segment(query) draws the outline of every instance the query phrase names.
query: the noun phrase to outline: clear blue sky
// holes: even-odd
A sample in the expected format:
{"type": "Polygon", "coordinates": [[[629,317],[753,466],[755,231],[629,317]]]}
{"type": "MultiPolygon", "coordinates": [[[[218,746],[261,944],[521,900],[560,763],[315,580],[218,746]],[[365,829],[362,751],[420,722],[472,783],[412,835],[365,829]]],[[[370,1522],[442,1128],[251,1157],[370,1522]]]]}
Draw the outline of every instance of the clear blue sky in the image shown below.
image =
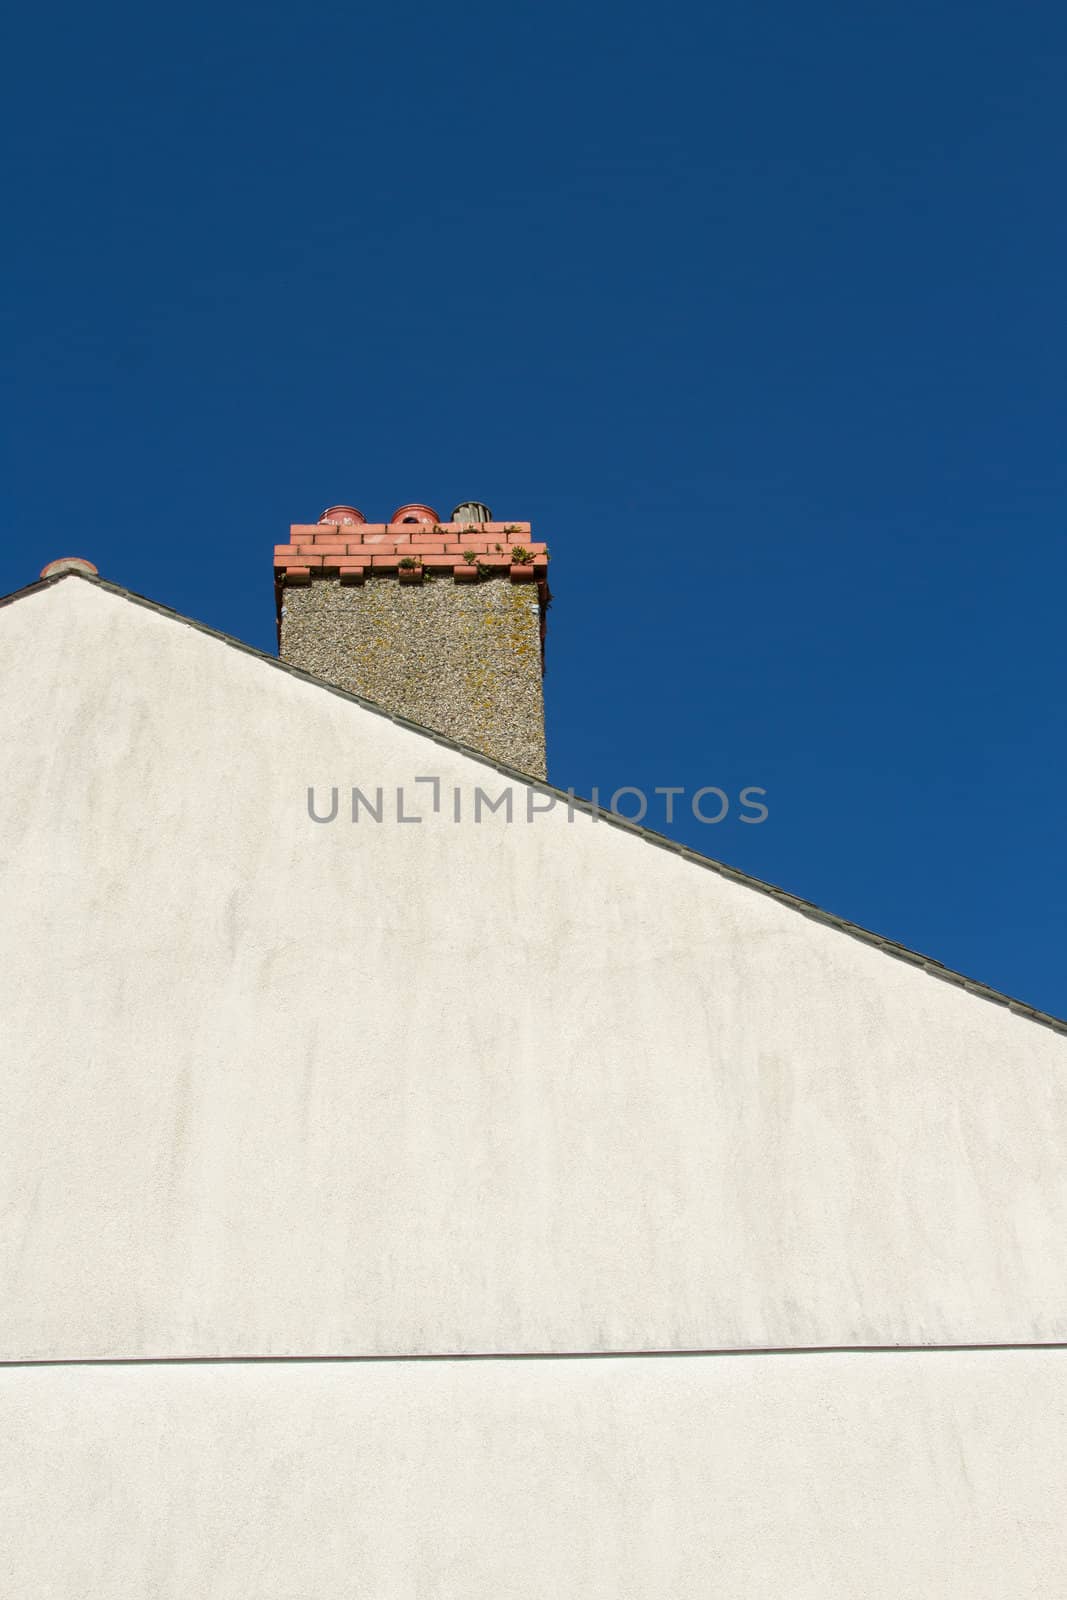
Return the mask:
{"type": "Polygon", "coordinates": [[[404,500],[486,499],[503,518],[530,519],[553,552],[547,688],[551,778],[560,785],[759,784],[769,790],[768,822],[668,829],[699,848],[1058,1014],[1067,1014],[1065,649],[1067,16],[1061,4],[733,4],[530,3],[205,5],[21,8],[11,26],[3,98],[9,150],[4,266],[11,368],[0,592],[21,588],[53,556],[84,553],[110,578],[266,649],[274,649],[270,546],[333,501],[353,501],[377,521],[404,500]]]}

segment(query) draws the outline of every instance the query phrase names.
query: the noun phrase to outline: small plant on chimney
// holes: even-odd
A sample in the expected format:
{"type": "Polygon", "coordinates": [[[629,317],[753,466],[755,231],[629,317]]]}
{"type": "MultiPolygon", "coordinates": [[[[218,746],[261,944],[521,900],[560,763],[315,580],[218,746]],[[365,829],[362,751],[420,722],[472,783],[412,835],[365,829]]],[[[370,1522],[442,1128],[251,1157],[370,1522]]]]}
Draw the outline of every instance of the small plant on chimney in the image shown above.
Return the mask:
{"type": "Polygon", "coordinates": [[[477,565],[477,552],[471,549],[463,550],[463,558],[466,565],[477,565]]]}
{"type": "Polygon", "coordinates": [[[532,563],[533,557],[529,550],[525,546],[519,545],[514,545],[511,552],[512,562],[517,565],[526,565],[532,563]]]}
{"type": "Polygon", "coordinates": [[[407,570],[413,569],[422,565],[422,558],[407,556],[400,559],[398,564],[400,568],[407,570]]]}
{"type": "Polygon", "coordinates": [[[504,528],[504,532],[510,534],[517,534],[521,531],[517,524],[507,524],[504,528]]]}

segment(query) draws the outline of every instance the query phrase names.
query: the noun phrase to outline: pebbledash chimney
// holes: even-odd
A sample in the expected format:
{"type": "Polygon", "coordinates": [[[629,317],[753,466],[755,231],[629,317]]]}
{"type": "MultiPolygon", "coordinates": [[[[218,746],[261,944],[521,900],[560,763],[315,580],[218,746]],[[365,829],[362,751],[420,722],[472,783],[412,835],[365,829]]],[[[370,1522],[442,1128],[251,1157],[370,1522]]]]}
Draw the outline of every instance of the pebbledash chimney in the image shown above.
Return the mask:
{"type": "Polygon", "coordinates": [[[529,523],[494,523],[488,507],[470,500],[457,507],[452,520],[442,523],[432,507],[416,503],[401,506],[387,523],[368,523],[354,506],[331,506],[315,525],[292,525],[288,544],[274,547],[280,657],[288,663],[539,779],[546,776],[543,695],[545,614],[549,600],[546,545],[531,542],[529,523]]]}

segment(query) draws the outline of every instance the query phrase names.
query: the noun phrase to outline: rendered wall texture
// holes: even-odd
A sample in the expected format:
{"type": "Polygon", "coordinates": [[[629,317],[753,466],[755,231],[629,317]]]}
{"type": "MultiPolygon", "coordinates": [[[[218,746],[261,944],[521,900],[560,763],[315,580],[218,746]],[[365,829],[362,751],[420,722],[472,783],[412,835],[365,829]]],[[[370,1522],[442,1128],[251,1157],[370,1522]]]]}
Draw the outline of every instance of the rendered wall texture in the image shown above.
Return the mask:
{"type": "Polygon", "coordinates": [[[491,577],[474,584],[455,584],[450,573],[428,571],[421,585],[404,585],[393,575],[371,577],[361,586],[344,585],[337,579],[323,578],[284,590],[280,653],[287,662],[535,777],[546,776],[539,606],[536,587],[491,577]]]}
{"type": "Polygon", "coordinates": [[[474,1362],[278,1364],[0,1370],[0,1541],[5,1596],[66,1600],[509,1600],[1061,1600],[1067,1585],[1062,1509],[1067,1500],[1067,1356],[1057,1351],[474,1362]]]}
{"type": "Polygon", "coordinates": [[[1067,1039],[613,825],[558,807],[526,821],[527,784],[517,783],[513,812],[472,817],[473,791],[508,787],[497,770],[89,581],[71,576],[0,609],[0,875],[0,1593],[46,1600],[706,1600],[1022,1600],[1060,1600],[1067,1591],[1067,1350],[839,1350],[830,1346],[1037,1343],[1067,1338],[1067,1039]],[[405,791],[421,822],[350,820],[349,787],[405,791]],[[690,1350],[735,1354],[553,1356],[549,1353],[690,1350]],[[308,785],[324,808],[338,789],[336,821],[310,819],[308,785]],[[484,1350],[504,1359],[418,1359],[484,1350]],[[440,780],[439,808],[416,776],[440,780]]]}
{"type": "Polygon", "coordinates": [[[3,1116],[0,1120],[0,1356],[35,1357],[617,1350],[1067,1339],[1067,1039],[621,830],[578,813],[454,823],[449,803],[417,825],[308,819],[307,785],[394,789],[430,772],[465,792],[507,784],[495,770],[144,607],[71,576],[0,611],[0,736],[9,762],[0,791],[0,845],[6,900],[0,931],[3,1116]]]}

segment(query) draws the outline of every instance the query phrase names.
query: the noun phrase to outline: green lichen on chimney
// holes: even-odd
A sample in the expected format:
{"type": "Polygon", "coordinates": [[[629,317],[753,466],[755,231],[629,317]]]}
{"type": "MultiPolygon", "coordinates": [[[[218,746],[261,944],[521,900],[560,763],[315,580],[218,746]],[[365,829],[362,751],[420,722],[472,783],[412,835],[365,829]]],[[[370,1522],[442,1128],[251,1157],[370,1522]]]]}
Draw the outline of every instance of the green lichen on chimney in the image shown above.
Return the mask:
{"type": "Polygon", "coordinates": [[[546,777],[539,610],[536,587],[493,577],[474,584],[455,584],[450,578],[419,586],[399,584],[395,576],[382,575],[357,586],[326,578],[285,589],[281,634],[281,657],[303,670],[469,746],[537,778],[546,777]]]}

